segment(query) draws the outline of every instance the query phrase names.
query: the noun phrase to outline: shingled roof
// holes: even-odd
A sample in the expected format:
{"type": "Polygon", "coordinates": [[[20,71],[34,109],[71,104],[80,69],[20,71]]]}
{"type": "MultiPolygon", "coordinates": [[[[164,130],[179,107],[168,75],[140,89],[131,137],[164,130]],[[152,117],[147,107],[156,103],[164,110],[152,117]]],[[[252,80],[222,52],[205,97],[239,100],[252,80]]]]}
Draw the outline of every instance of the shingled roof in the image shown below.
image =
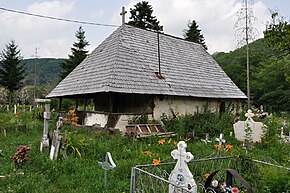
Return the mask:
{"type": "Polygon", "coordinates": [[[164,34],[160,34],[160,50],[161,72],[164,79],[160,79],[155,75],[159,68],[158,59],[157,32],[141,29],[127,25],[122,25],[100,44],[97,48],[47,95],[47,98],[60,97],[70,97],[76,95],[83,95],[95,93],[108,92],[163,95],[200,97],[209,98],[246,99],[245,95],[232,81],[224,72],[217,63],[211,56],[201,45],[187,41],[179,38],[164,34]]]}

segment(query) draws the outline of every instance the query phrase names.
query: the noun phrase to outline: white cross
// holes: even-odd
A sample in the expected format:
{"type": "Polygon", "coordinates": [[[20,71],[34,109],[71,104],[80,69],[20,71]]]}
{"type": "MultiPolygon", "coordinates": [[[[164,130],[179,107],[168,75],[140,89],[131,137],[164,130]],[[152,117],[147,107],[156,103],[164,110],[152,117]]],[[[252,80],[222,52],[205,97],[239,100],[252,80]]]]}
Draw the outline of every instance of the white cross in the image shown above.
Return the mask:
{"type": "Polygon", "coordinates": [[[207,145],[207,143],[211,143],[212,141],[209,140],[209,133],[206,133],[206,138],[201,140],[202,141],[206,143],[207,145]]]}
{"type": "MultiPolygon", "coordinates": [[[[172,157],[177,160],[177,162],[174,169],[171,173],[169,179],[170,182],[188,191],[193,193],[197,193],[197,187],[195,181],[191,172],[188,167],[187,163],[193,159],[193,155],[189,152],[186,152],[186,148],[187,146],[185,142],[184,141],[180,141],[177,146],[178,146],[178,149],[173,150],[171,153],[172,157]]],[[[180,188],[176,189],[176,187],[170,184],[169,189],[169,193],[179,193],[183,192],[180,188]]]]}
{"type": "Polygon", "coordinates": [[[254,117],[254,113],[253,115],[252,110],[249,109],[245,115],[246,116],[248,120],[252,120],[252,117],[254,117]]]}
{"type": "Polygon", "coordinates": [[[221,150],[223,145],[224,143],[225,145],[226,140],[222,138],[224,138],[224,134],[221,133],[219,138],[215,138],[217,139],[215,140],[219,142],[219,150],[221,150]]]}
{"type": "Polygon", "coordinates": [[[122,12],[120,14],[122,17],[122,26],[125,22],[125,15],[127,12],[126,10],[125,12],[125,7],[122,7],[122,12]]]}

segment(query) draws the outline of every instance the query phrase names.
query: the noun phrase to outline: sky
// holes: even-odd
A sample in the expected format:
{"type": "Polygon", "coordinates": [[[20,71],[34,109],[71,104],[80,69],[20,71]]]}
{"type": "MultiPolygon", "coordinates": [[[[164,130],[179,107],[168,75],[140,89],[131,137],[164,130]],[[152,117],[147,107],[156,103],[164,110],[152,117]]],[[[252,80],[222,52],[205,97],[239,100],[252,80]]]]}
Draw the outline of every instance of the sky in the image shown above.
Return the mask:
{"type": "MultiPolygon", "coordinates": [[[[35,58],[36,56],[40,58],[67,58],[73,43],[77,41],[75,34],[80,26],[84,29],[86,38],[90,44],[87,49],[91,52],[114,31],[118,28],[99,25],[88,25],[41,18],[5,11],[0,9],[0,51],[4,49],[6,44],[13,40],[17,43],[21,51],[22,58],[35,58]]],[[[238,20],[237,13],[241,8],[241,0],[148,0],[153,9],[153,14],[163,27],[164,33],[179,37],[183,37],[184,29],[187,29],[188,22],[194,20],[196,21],[203,35],[210,54],[217,52],[228,52],[237,48],[242,38],[237,35],[238,29],[233,27],[238,20]]],[[[126,22],[129,22],[130,10],[139,0],[31,0],[0,0],[0,8],[4,8],[19,11],[47,16],[81,21],[120,26],[123,22],[120,13],[123,5],[127,11],[126,18],[126,22]]],[[[290,0],[250,0],[252,3],[251,7],[253,11],[253,39],[263,38],[263,31],[270,20],[271,10],[277,11],[289,21],[290,15],[289,9],[290,5],[290,0]]]]}

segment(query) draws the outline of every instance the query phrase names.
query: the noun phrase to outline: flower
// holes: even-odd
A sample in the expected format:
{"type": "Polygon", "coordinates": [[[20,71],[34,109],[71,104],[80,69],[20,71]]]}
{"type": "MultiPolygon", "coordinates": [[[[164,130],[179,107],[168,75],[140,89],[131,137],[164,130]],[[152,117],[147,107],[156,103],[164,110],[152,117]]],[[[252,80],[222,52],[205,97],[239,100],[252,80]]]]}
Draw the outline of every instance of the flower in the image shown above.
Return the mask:
{"type": "Polygon", "coordinates": [[[231,189],[231,192],[234,193],[239,193],[240,192],[238,188],[234,187],[231,189]]]}
{"type": "Polygon", "coordinates": [[[174,139],[173,145],[174,144],[175,147],[177,145],[177,143],[174,139]]]}
{"type": "Polygon", "coordinates": [[[65,117],[64,119],[63,117],[63,121],[67,121],[69,119],[65,117]]]}
{"type": "Polygon", "coordinates": [[[162,139],[157,142],[160,144],[164,144],[166,140],[164,139],[162,139]]]}
{"type": "Polygon", "coordinates": [[[167,142],[169,145],[171,143],[172,139],[171,137],[167,142]]]}
{"type": "Polygon", "coordinates": [[[160,164],[161,160],[160,162],[160,156],[159,159],[153,159],[153,163],[155,167],[157,165],[160,164]]]}
{"type": "Polygon", "coordinates": [[[208,173],[204,174],[204,177],[207,179],[210,175],[211,174],[208,173]]]}
{"type": "Polygon", "coordinates": [[[73,122],[70,124],[74,125],[77,125],[77,122],[73,122]]]}
{"type": "Polygon", "coordinates": [[[231,145],[226,145],[226,149],[232,149],[234,147],[231,145]]]}
{"type": "Polygon", "coordinates": [[[153,153],[149,151],[144,151],[143,154],[146,155],[151,155],[153,153]]]}
{"type": "Polygon", "coordinates": [[[219,149],[219,144],[216,144],[214,145],[216,149],[219,149]]]}

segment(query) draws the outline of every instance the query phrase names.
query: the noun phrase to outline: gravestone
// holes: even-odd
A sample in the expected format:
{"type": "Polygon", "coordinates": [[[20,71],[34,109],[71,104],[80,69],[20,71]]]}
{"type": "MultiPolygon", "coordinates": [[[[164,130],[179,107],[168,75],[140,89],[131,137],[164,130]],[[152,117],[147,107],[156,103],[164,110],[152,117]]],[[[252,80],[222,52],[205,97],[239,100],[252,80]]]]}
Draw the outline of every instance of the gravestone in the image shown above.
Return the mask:
{"type": "Polygon", "coordinates": [[[116,168],[116,165],[113,160],[110,152],[107,152],[105,156],[105,161],[103,162],[98,161],[98,164],[105,170],[104,175],[104,187],[106,193],[107,181],[107,171],[116,168]]]}
{"type": "Polygon", "coordinates": [[[60,134],[60,129],[62,128],[63,124],[63,118],[61,117],[59,117],[59,120],[57,122],[57,127],[53,134],[53,136],[50,152],[50,159],[52,160],[56,160],[58,156],[59,150],[61,144],[62,136],[60,134]]]}
{"type": "Polygon", "coordinates": [[[217,139],[215,140],[219,142],[218,150],[222,150],[225,146],[226,140],[224,138],[224,134],[221,133],[219,138],[215,138],[217,139]]]}
{"type": "Polygon", "coordinates": [[[169,186],[169,193],[179,193],[184,192],[184,190],[188,191],[186,192],[197,193],[197,186],[192,174],[188,167],[187,163],[193,159],[193,155],[189,152],[186,152],[186,148],[187,146],[185,142],[184,141],[180,141],[177,146],[178,146],[178,149],[176,149],[171,152],[171,156],[175,159],[177,159],[177,162],[174,168],[169,177],[169,182],[171,183],[169,186]]]}
{"type": "Polygon", "coordinates": [[[206,133],[206,135],[205,139],[201,139],[201,141],[205,142],[207,145],[207,143],[211,143],[213,141],[210,141],[209,134],[210,133],[206,133]]]}
{"type": "Polygon", "coordinates": [[[251,110],[247,110],[249,111],[244,115],[247,117],[246,121],[239,121],[234,124],[233,124],[235,136],[235,138],[241,141],[245,141],[246,137],[246,132],[245,130],[248,126],[251,130],[251,134],[250,136],[254,143],[255,142],[260,142],[263,135],[263,123],[261,122],[255,122],[252,118],[254,115],[251,110]]]}
{"type": "Polygon", "coordinates": [[[48,131],[48,126],[50,118],[50,104],[45,104],[44,118],[44,123],[43,136],[41,142],[40,149],[41,153],[44,149],[45,148],[49,148],[49,144],[48,131]]]}

